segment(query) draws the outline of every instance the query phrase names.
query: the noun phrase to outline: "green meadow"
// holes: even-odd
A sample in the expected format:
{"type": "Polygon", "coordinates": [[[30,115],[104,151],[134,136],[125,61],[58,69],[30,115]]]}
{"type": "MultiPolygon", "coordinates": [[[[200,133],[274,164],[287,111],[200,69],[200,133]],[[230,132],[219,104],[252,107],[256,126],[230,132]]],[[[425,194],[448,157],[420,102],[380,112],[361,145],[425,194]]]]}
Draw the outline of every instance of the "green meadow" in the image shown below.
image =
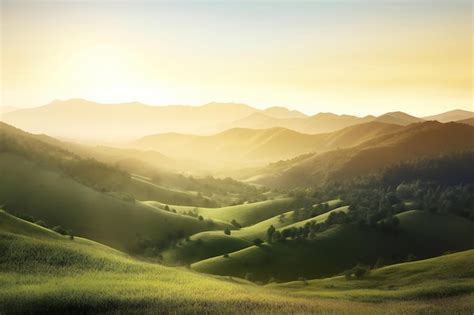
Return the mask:
{"type": "Polygon", "coordinates": [[[366,280],[346,280],[339,278],[262,286],[237,278],[208,276],[185,269],[167,267],[134,258],[114,249],[86,239],[76,237],[72,240],[47,229],[14,217],[2,211],[0,215],[0,308],[7,313],[18,313],[113,312],[150,313],[163,312],[196,314],[201,313],[224,313],[247,314],[276,313],[359,313],[442,312],[449,310],[461,312],[468,311],[473,298],[474,286],[472,281],[473,251],[468,251],[429,260],[392,266],[373,271],[366,280]],[[389,302],[382,304],[369,301],[387,297],[389,302]],[[416,287],[407,289],[411,283],[416,283],[416,287]],[[433,268],[440,261],[443,267],[433,268]],[[448,281],[454,274],[457,281],[448,281]],[[461,266],[465,267],[463,271],[456,270],[461,266]],[[438,297],[435,292],[444,292],[438,297]],[[448,302],[456,302],[454,307],[448,302]]]}

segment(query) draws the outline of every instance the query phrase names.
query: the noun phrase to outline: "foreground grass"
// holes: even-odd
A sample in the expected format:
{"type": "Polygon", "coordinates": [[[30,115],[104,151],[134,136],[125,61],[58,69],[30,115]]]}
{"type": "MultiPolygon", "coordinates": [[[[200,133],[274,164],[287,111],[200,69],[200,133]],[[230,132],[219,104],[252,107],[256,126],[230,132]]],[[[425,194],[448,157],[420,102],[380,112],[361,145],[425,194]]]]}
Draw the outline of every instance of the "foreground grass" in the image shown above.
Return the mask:
{"type": "Polygon", "coordinates": [[[266,286],[268,287],[284,289],[286,293],[290,290],[296,296],[341,298],[362,301],[381,302],[389,300],[412,300],[426,298],[444,298],[466,294],[471,297],[465,300],[473,302],[474,284],[474,250],[460,252],[424,260],[393,265],[373,270],[359,280],[353,278],[349,280],[342,276],[306,281],[296,281],[280,284],[273,283],[266,286]]]}
{"type": "Polygon", "coordinates": [[[329,298],[315,298],[310,294],[306,294],[293,284],[274,288],[258,286],[242,280],[229,278],[218,278],[199,274],[183,269],[170,268],[144,261],[140,261],[118,251],[86,239],[76,238],[72,240],[41,227],[0,212],[0,313],[58,313],[81,312],[188,313],[196,314],[209,313],[253,314],[272,313],[292,314],[297,313],[357,313],[361,314],[378,313],[387,313],[387,307],[392,313],[428,311],[443,312],[465,310],[471,301],[469,296],[458,296],[455,304],[449,300],[434,300],[418,299],[410,301],[390,301],[386,304],[357,302],[344,299],[335,299],[336,294],[328,295],[329,298]]]}

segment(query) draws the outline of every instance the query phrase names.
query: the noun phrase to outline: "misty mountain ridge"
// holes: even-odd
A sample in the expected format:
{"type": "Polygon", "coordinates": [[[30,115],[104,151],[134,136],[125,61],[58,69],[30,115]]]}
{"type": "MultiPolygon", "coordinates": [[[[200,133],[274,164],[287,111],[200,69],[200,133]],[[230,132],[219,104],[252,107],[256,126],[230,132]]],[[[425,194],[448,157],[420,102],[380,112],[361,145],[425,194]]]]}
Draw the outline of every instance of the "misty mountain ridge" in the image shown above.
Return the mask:
{"type": "MultiPolygon", "coordinates": [[[[173,132],[186,134],[209,135],[233,128],[266,129],[276,127],[280,127],[308,134],[315,134],[333,132],[354,125],[374,121],[405,126],[425,119],[412,116],[402,112],[387,113],[377,117],[369,115],[364,117],[360,117],[349,115],[339,115],[331,113],[320,113],[308,116],[298,111],[288,109],[284,107],[271,107],[263,110],[239,103],[223,103],[213,102],[199,106],[180,105],[158,106],[147,105],[139,102],[131,102],[115,104],[104,104],[81,99],[71,99],[69,100],[56,100],[46,105],[33,108],[15,110],[2,114],[1,119],[5,122],[30,132],[37,133],[43,133],[51,136],[91,141],[114,141],[131,140],[152,134],[173,132]]],[[[438,115],[442,121],[449,120],[449,117],[466,119],[471,117],[472,112],[458,110],[438,115]]]]}

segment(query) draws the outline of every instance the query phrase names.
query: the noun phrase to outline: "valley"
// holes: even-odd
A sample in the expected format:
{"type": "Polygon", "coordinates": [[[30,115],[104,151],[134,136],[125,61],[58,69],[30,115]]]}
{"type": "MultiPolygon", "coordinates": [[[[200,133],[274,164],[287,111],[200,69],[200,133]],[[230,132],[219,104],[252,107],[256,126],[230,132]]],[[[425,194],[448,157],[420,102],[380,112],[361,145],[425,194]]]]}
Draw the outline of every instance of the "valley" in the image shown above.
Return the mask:
{"type": "Polygon", "coordinates": [[[416,122],[407,125],[372,121],[321,134],[303,134],[285,129],[234,129],[211,136],[167,134],[142,138],[130,146],[128,141],[121,146],[83,144],[26,132],[4,123],[0,127],[0,199],[3,209],[0,215],[2,286],[0,301],[6,310],[39,310],[62,311],[112,309],[145,312],[158,308],[194,313],[206,309],[216,313],[224,307],[228,313],[293,312],[301,313],[358,311],[375,313],[384,312],[377,303],[393,306],[393,313],[456,310],[462,312],[470,308],[474,294],[472,256],[474,245],[474,173],[474,128],[464,123],[416,122]],[[217,176],[204,160],[212,160],[218,168],[233,163],[238,174],[237,179],[217,176]],[[10,285],[18,273],[26,273],[15,286],[10,285]],[[453,273],[459,264],[466,264],[465,273],[453,273]],[[55,300],[58,290],[63,290],[66,300],[55,300]],[[21,306],[15,302],[19,295],[27,295],[21,306]],[[200,157],[199,168],[193,167],[196,155],[200,157]],[[203,285],[205,289],[196,294],[196,288],[203,285]]]}

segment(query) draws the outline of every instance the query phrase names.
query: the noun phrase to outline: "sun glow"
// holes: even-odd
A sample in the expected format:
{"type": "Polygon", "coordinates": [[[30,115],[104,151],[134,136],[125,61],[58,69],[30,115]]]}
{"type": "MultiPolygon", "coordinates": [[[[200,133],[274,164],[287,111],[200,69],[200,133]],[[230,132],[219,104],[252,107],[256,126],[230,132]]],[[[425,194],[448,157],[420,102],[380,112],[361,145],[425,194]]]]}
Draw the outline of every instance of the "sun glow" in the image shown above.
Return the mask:
{"type": "Polygon", "coordinates": [[[472,18],[466,5],[453,6],[440,4],[433,6],[407,3],[394,8],[389,4],[331,4],[315,3],[283,4],[277,7],[258,4],[248,6],[197,4],[182,6],[169,3],[130,5],[81,3],[76,5],[59,5],[40,3],[27,5],[11,2],[2,6],[2,105],[24,107],[44,105],[54,99],[85,98],[101,102],[120,102],[137,101],[154,105],[184,104],[197,105],[213,101],[246,103],[257,107],[284,106],[311,114],[323,111],[358,115],[375,114],[401,109],[415,115],[424,115],[456,108],[472,109],[472,18]]]}

